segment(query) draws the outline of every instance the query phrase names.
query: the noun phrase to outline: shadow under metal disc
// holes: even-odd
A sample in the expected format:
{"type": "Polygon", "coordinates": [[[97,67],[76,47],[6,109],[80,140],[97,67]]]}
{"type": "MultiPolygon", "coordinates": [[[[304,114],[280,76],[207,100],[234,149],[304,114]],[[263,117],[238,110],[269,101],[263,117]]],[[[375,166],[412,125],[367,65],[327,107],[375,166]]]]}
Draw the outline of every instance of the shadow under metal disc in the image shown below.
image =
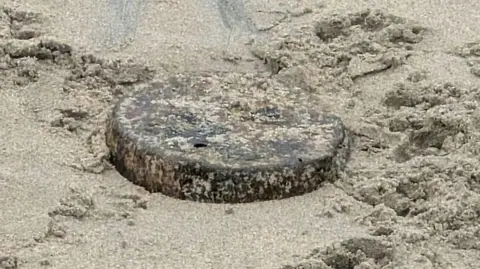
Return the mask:
{"type": "Polygon", "coordinates": [[[119,101],[109,119],[106,132],[107,144],[111,150],[112,162],[123,176],[135,184],[142,186],[152,192],[159,192],[172,197],[202,202],[231,203],[241,203],[285,198],[308,193],[320,187],[322,182],[335,180],[345,164],[349,154],[349,146],[345,128],[340,118],[333,115],[326,115],[315,109],[310,95],[303,91],[271,86],[265,87],[266,82],[256,78],[233,74],[224,77],[213,75],[198,75],[178,74],[162,81],[156,82],[119,101]]]}

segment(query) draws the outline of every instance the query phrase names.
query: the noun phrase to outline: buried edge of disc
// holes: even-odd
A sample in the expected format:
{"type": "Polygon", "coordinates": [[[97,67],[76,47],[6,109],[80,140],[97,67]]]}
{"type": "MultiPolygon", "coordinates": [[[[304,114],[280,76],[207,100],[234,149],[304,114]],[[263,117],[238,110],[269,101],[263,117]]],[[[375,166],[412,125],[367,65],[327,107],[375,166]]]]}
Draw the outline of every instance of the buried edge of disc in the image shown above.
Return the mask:
{"type": "Polygon", "coordinates": [[[106,142],[111,152],[111,161],[125,178],[151,192],[159,192],[171,197],[202,202],[227,203],[241,203],[279,199],[305,194],[319,188],[324,181],[334,181],[347,162],[350,150],[347,132],[340,118],[316,111],[310,95],[299,90],[295,91],[287,89],[262,90],[251,84],[234,87],[232,83],[225,83],[216,76],[194,76],[178,74],[163,81],[158,81],[120,100],[107,121],[106,142]]]}

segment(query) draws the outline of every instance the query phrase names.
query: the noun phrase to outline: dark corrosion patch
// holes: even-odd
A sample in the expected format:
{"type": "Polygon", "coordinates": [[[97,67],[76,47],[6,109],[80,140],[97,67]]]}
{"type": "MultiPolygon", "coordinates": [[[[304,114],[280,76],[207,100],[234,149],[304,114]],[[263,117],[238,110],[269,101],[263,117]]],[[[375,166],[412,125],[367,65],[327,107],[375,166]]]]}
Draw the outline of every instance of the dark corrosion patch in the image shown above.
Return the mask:
{"type": "Polygon", "coordinates": [[[243,74],[217,74],[207,75],[179,74],[148,85],[117,103],[108,122],[107,133],[107,144],[111,150],[112,160],[118,171],[129,180],[153,192],[159,192],[172,197],[203,202],[236,203],[280,199],[310,192],[318,188],[322,182],[335,180],[348,158],[349,147],[345,128],[341,120],[334,115],[323,114],[315,104],[315,99],[307,92],[286,88],[267,79],[243,74]]]}

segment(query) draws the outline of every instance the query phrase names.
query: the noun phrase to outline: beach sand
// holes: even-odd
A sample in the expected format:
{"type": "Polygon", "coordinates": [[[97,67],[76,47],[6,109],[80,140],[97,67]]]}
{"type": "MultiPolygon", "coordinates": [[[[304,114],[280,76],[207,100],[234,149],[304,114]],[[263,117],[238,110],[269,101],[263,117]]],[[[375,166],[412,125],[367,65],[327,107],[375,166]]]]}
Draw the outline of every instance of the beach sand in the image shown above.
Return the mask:
{"type": "Polygon", "coordinates": [[[227,0],[131,0],[67,0],[0,0],[0,23],[0,268],[232,268],[236,269],[325,268],[341,269],[396,268],[480,268],[480,72],[480,1],[449,1],[325,0],[267,1],[247,0],[243,3],[227,0]],[[284,200],[245,204],[204,204],[178,200],[158,194],[151,194],[126,180],[107,163],[108,151],[104,142],[104,122],[116,99],[136,86],[172,72],[227,71],[270,75],[294,89],[307,90],[320,100],[320,109],[341,116],[353,137],[352,157],[342,177],[312,193],[284,200]]]}

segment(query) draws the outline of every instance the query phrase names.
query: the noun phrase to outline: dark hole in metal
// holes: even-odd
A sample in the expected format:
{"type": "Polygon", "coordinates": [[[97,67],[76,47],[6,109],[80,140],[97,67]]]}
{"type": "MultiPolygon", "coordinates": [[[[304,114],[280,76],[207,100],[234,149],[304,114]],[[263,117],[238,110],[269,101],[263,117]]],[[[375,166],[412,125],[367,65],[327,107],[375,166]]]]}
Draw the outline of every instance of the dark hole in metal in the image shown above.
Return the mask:
{"type": "Polygon", "coordinates": [[[304,161],[300,158],[298,158],[299,163],[300,162],[302,162],[304,161]]]}
{"type": "Polygon", "coordinates": [[[195,142],[194,147],[197,148],[207,147],[207,144],[201,143],[196,143],[195,142]]]}

